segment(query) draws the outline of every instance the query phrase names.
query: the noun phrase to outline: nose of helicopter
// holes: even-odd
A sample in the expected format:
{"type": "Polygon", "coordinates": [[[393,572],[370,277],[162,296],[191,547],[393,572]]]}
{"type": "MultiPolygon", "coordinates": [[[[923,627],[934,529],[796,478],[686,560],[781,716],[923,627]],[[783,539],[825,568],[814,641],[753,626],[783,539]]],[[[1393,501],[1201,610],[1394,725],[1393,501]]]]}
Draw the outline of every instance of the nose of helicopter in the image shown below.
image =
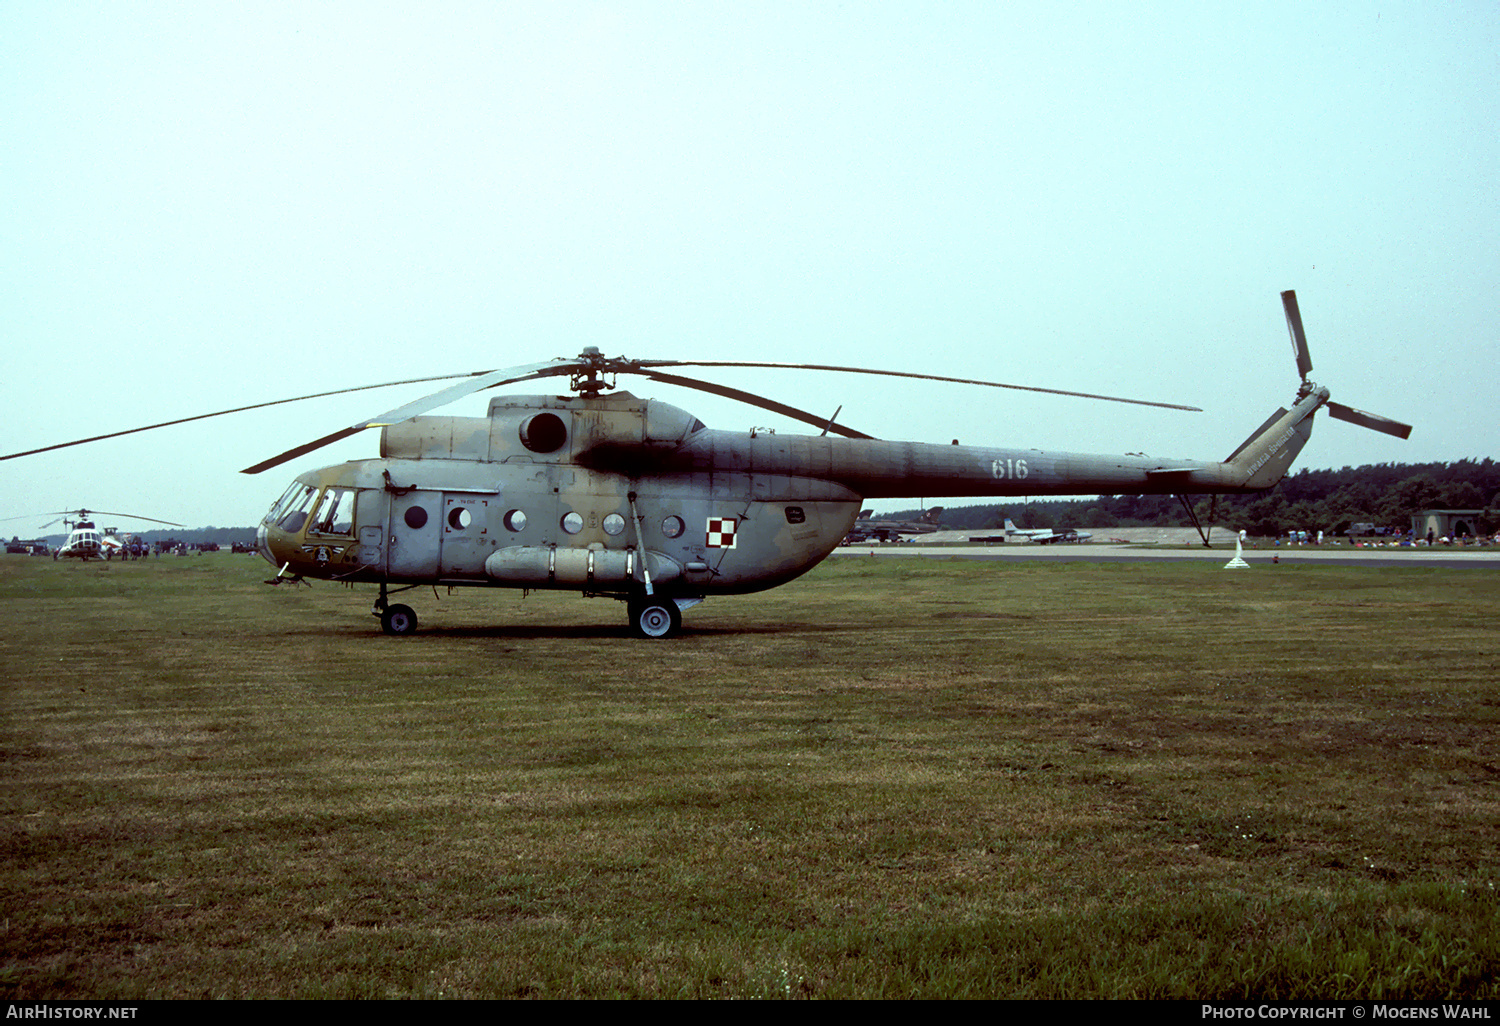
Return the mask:
{"type": "Polygon", "coordinates": [[[286,532],[280,530],[266,520],[257,527],[256,537],[257,551],[273,567],[279,570],[290,560],[289,551],[296,549],[286,544],[286,532]]]}
{"type": "Polygon", "coordinates": [[[274,564],[274,559],[269,547],[266,526],[264,522],[258,526],[256,533],[256,542],[257,550],[264,559],[274,564]]]}

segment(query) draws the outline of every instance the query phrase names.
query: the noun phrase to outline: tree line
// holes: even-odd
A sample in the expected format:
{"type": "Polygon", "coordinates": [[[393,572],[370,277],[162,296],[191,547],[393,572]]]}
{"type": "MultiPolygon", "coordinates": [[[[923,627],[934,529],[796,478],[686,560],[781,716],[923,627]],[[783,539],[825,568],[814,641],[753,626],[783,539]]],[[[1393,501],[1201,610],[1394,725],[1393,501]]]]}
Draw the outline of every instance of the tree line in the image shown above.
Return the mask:
{"type": "MultiPolygon", "coordinates": [[[[1412,516],[1428,509],[1481,510],[1476,529],[1486,535],[1500,529],[1500,463],[1488,459],[1422,464],[1375,464],[1352,468],[1296,471],[1269,491],[1249,495],[1189,496],[1201,522],[1261,536],[1281,535],[1294,529],[1345,535],[1353,524],[1368,524],[1400,534],[1410,530],[1412,516]]],[[[999,528],[1008,515],[1021,527],[1087,530],[1114,527],[1179,526],[1190,522],[1178,497],[1169,495],[1102,495],[1092,499],[1028,500],[946,509],[940,518],[944,528],[963,530],[999,528]]],[[[920,509],[887,514],[894,519],[915,519],[920,509]]]]}

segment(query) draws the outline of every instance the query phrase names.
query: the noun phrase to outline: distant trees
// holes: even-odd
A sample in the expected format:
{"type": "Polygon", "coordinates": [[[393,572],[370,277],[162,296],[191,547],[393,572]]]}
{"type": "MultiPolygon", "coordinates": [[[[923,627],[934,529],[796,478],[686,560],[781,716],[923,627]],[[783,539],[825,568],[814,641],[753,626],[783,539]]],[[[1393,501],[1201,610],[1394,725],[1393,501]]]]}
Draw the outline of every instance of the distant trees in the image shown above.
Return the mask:
{"type": "MultiPolygon", "coordinates": [[[[1343,535],[1353,523],[1372,523],[1379,527],[1408,530],[1413,514],[1434,508],[1482,510],[1475,529],[1486,534],[1500,528],[1500,463],[1488,459],[1411,465],[1381,464],[1335,470],[1303,470],[1289,476],[1270,492],[1251,495],[1192,497],[1193,507],[1202,521],[1267,537],[1298,529],[1343,535]]],[[[941,518],[944,525],[955,529],[988,529],[1000,527],[1007,515],[1024,528],[1082,529],[1140,526],[1174,526],[1188,522],[1179,500],[1171,495],[1116,495],[1083,500],[1016,501],[947,509],[941,518]]],[[[920,509],[888,514],[898,518],[915,518],[920,509]]]]}

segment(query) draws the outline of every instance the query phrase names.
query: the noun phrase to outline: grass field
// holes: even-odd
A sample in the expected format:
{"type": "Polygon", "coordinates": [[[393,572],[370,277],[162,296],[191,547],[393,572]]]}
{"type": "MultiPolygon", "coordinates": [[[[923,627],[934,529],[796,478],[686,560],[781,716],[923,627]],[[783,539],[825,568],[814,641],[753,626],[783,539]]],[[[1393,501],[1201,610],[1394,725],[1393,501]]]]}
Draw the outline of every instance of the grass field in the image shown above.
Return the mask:
{"type": "Polygon", "coordinates": [[[1500,998],[1500,629],[1500,583],[1493,572],[1198,565],[836,560],[776,592],[709,602],[687,614],[685,635],[664,643],[628,638],[617,602],[504,591],[409,592],[423,629],[411,639],[381,636],[365,589],[265,587],[259,558],[223,555],[103,565],[0,559],[3,810],[0,993],[9,998],[390,997],[893,997],[1500,998]]]}

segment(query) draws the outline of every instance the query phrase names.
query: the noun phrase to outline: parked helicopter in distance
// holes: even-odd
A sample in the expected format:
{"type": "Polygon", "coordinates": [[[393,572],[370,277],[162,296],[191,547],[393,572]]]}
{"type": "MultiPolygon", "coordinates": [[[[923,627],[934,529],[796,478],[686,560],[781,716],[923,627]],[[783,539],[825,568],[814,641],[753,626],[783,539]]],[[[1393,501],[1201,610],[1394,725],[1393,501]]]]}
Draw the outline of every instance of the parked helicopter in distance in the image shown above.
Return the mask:
{"type": "Polygon", "coordinates": [[[53,560],[73,558],[86,562],[91,559],[113,559],[124,554],[127,542],[113,527],[99,529],[92,518],[96,516],[120,517],[179,527],[183,525],[130,514],[80,509],[75,511],[57,511],[61,517],[44,525],[41,530],[60,522],[69,527],[69,534],[64,544],[51,552],[53,560]]]}
{"type": "Polygon", "coordinates": [[[850,372],[1008,388],[1189,410],[1194,407],[924,374],[807,364],[610,358],[591,347],[574,357],[474,374],[437,393],[336,431],[245,469],[257,474],[370,427],[381,427],[379,456],[300,473],[257,527],[258,550],[278,571],[272,582],[310,578],[378,586],[373,610],[386,634],[410,635],[418,623],[412,608],[388,601],[392,593],[435,584],[567,590],[625,600],[633,632],[647,638],[666,638],[680,630],[682,612],[709,597],[766,590],[794,579],[827,557],[853,527],[865,500],[914,495],[1187,494],[1256,492],[1275,486],[1307,441],[1316,411],[1404,438],[1411,427],[1330,401],[1330,390],[1307,379],[1312,366],[1293,292],[1281,293],[1301,381],[1291,409],[1279,408],[1225,461],[1177,460],[879,440],[837,422],[739,389],[667,373],[666,367],[763,367],[850,372]],[[822,429],[809,436],[711,429],[682,408],[612,390],[619,374],[633,374],[742,401],[822,429]],[[572,395],[499,396],[491,400],[486,417],[425,416],[428,411],[480,390],[565,374],[572,395]]]}

